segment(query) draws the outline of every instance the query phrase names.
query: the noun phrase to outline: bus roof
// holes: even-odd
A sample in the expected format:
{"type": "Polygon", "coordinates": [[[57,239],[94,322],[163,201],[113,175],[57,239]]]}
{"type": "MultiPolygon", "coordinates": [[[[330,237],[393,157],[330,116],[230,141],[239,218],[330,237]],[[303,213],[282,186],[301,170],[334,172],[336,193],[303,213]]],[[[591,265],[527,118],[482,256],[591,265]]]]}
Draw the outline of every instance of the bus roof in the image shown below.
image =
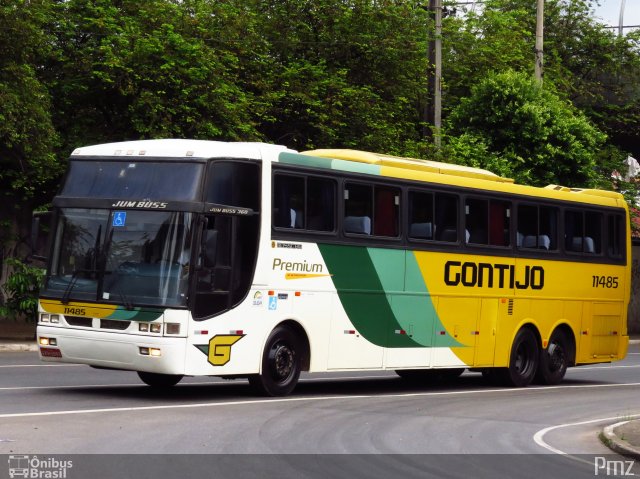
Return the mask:
{"type": "Polygon", "coordinates": [[[279,157],[279,161],[295,163],[308,163],[308,166],[318,166],[376,175],[435,182],[453,185],[531,196],[627,208],[623,195],[618,192],[594,189],[571,188],[557,185],[549,185],[544,188],[515,184],[513,179],[501,177],[487,170],[427,160],[400,157],[347,149],[318,149],[291,155],[287,152],[279,157]],[[331,161],[328,165],[322,165],[323,161],[331,161]],[[309,158],[305,162],[302,158],[309,158]]]}
{"type": "Polygon", "coordinates": [[[487,170],[471,167],[428,160],[400,157],[355,150],[345,149],[320,149],[303,152],[303,154],[321,157],[333,158],[364,163],[433,173],[437,173],[489,180],[498,182],[513,183],[513,179],[501,177],[487,170]]]}
{"type": "Polygon", "coordinates": [[[200,140],[176,139],[156,139],[154,140],[142,140],[111,143],[80,147],[74,150],[71,156],[104,157],[136,157],[137,159],[152,158],[213,158],[218,157],[259,159],[276,156],[282,152],[294,152],[283,146],[253,142],[227,142],[200,140]]]}

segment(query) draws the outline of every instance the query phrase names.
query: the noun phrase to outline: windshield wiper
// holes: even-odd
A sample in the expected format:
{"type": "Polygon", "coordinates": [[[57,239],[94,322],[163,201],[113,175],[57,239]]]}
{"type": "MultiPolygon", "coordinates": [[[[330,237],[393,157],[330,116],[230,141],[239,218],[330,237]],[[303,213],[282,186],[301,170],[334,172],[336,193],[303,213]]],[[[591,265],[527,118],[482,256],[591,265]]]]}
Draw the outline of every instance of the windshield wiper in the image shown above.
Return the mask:
{"type": "Polygon", "coordinates": [[[116,284],[116,290],[119,295],[122,302],[127,310],[129,311],[133,310],[133,304],[130,300],[123,292],[119,285],[116,284]]]}
{"type": "Polygon", "coordinates": [[[71,279],[62,296],[61,301],[62,304],[68,304],[70,299],[71,294],[77,282],[78,277],[80,273],[91,273],[95,274],[99,272],[98,269],[77,269],[72,272],[71,279]]]}
{"type": "Polygon", "coordinates": [[[61,303],[66,305],[69,303],[69,299],[72,291],[75,286],[78,276],[79,273],[83,271],[84,270],[74,270],[72,274],[71,279],[68,285],[65,290],[63,295],[61,299],[61,303]]]}

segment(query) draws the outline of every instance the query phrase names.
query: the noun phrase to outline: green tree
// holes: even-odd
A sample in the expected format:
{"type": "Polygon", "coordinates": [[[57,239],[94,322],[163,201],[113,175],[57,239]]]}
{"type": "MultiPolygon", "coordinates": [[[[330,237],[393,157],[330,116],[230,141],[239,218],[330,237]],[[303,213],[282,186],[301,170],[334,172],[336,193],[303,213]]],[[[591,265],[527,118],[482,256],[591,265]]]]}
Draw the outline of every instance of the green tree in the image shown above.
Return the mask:
{"type": "Polygon", "coordinates": [[[60,23],[57,40],[62,52],[54,68],[57,73],[51,82],[56,102],[56,123],[64,134],[67,152],[82,144],[137,138],[184,137],[207,139],[245,140],[258,138],[251,119],[249,97],[239,85],[238,57],[220,38],[228,38],[228,32],[221,36],[222,23],[229,14],[220,2],[151,0],[146,2],[101,0],[72,0],[58,4],[60,23]]]}
{"type": "Polygon", "coordinates": [[[0,52],[0,147],[0,190],[14,201],[33,201],[46,186],[51,179],[56,178],[60,171],[53,151],[58,139],[51,118],[49,91],[39,78],[38,70],[42,68],[49,46],[49,39],[44,29],[50,10],[49,1],[8,0],[0,6],[0,52]]]}
{"type": "Polygon", "coordinates": [[[509,71],[498,74],[490,74],[472,89],[470,97],[463,99],[450,115],[450,131],[457,136],[450,139],[450,147],[454,155],[466,155],[468,163],[512,177],[518,182],[540,186],[551,184],[585,187],[597,185],[598,177],[595,171],[598,159],[598,152],[605,144],[606,136],[591,124],[588,119],[568,102],[563,100],[547,88],[542,88],[527,74],[509,71]]]}
{"type": "Polygon", "coordinates": [[[263,22],[261,30],[270,55],[264,58],[265,72],[260,79],[265,89],[264,102],[265,114],[259,128],[266,138],[300,149],[319,147],[352,147],[403,154],[420,143],[422,107],[425,95],[426,47],[427,16],[419,1],[318,0],[314,2],[286,1],[255,1],[255,5],[263,22]]]}
{"type": "MultiPolygon", "coordinates": [[[[545,0],[544,58],[544,84],[551,87],[561,97],[569,100],[587,115],[596,126],[608,135],[608,142],[623,150],[640,156],[640,101],[640,65],[639,32],[620,37],[600,23],[591,15],[597,0],[545,0]]],[[[471,88],[491,72],[500,72],[509,69],[533,74],[535,37],[536,5],[535,0],[485,0],[483,10],[463,17],[446,18],[444,24],[444,77],[445,113],[456,107],[461,99],[469,95],[471,88]]]]}

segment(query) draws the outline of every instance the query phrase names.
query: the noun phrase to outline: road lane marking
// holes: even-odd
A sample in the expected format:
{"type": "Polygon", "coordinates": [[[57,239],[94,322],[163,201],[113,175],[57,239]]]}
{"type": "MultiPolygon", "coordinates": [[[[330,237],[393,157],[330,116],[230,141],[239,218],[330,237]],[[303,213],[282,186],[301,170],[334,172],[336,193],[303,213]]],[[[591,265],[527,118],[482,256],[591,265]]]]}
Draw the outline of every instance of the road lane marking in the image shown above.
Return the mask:
{"type": "MultiPolygon", "coordinates": [[[[22,386],[0,387],[0,391],[29,390],[54,389],[79,389],[119,387],[149,387],[141,382],[133,382],[131,383],[109,384],[101,384],[46,386],[22,386]]],[[[300,382],[334,381],[362,379],[399,379],[398,377],[390,375],[379,375],[375,376],[352,376],[329,378],[310,378],[300,379],[300,382]]],[[[190,386],[219,385],[226,385],[231,386],[239,383],[228,382],[221,379],[218,381],[182,382],[179,387],[190,386]]]]}
{"type": "Polygon", "coordinates": [[[225,406],[248,405],[294,402],[303,402],[337,400],[372,399],[427,397],[464,395],[482,393],[536,392],[569,389],[600,388],[613,387],[633,387],[640,386],[640,383],[627,383],[623,384],[581,385],[552,386],[519,388],[510,388],[455,391],[416,393],[334,396],[276,398],[241,400],[235,401],[166,405],[129,407],[51,411],[19,413],[0,414],[0,419],[13,418],[72,415],[123,412],[180,409],[221,407],[225,406]]]}
{"type": "Polygon", "coordinates": [[[577,372],[587,370],[596,370],[594,369],[607,370],[621,368],[639,368],[640,365],[605,365],[603,366],[584,366],[574,367],[567,369],[567,372],[577,372]]]}
{"type": "MultiPolygon", "coordinates": [[[[535,443],[547,450],[553,453],[593,466],[592,462],[586,460],[561,450],[552,446],[545,441],[544,437],[547,433],[558,429],[577,426],[615,421],[619,421],[622,416],[617,416],[570,423],[561,424],[545,428],[535,433],[533,437],[535,443]]],[[[624,414],[624,417],[628,419],[634,419],[640,417],[640,414],[630,415],[624,414]]]]}

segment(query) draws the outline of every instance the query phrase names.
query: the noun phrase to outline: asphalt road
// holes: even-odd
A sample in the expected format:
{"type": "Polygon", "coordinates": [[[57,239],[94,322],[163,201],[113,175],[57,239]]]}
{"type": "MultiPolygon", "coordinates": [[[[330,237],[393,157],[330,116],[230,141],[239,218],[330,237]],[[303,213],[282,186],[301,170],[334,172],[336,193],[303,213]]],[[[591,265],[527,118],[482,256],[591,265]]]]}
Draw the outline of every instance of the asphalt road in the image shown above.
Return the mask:
{"type": "MultiPolygon", "coordinates": [[[[88,454],[114,454],[118,456],[95,456],[92,465],[119,472],[114,477],[130,477],[131,468],[141,468],[136,477],[173,477],[173,471],[205,472],[231,470],[238,477],[343,477],[387,477],[391,474],[407,477],[557,477],[592,477],[606,474],[594,457],[604,457],[619,469],[622,465],[640,475],[640,467],[612,454],[597,438],[603,426],[640,415],[640,347],[632,344],[628,358],[618,363],[569,369],[564,383],[554,387],[503,388],[487,385],[479,374],[467,372],[454,382],[419,386],[408,385],[391,372],[331,373],[304,376],[292,397],[272,399],[254,396],[246,380],[226,381],[214,378],[187,378],[174,389],[160,393],[142,384],[135,373],[97,370],[85,366],[40,364],[36,353],[0,353],[0,455],[74,455],[78,475],[88,454]],[[122,457],[135,461],[129,465],[122,457]]],[[[7,473],[0,462],[0,478],[7,473]]]]}

